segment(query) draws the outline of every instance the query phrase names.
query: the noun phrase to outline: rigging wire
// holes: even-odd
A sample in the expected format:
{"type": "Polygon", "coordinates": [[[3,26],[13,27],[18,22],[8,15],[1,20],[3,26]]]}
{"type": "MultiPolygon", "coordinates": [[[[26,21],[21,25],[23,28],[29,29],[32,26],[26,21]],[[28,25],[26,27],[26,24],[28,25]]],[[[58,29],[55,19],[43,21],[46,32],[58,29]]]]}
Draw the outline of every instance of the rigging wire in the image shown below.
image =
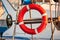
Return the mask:
{"type": "MultiPolygon", "coordinates": [[[[11,7],[12,7],[14,11],[17,11],[18,10],[18,6],[16,10],[13,5],[7,0],[11,7]]],[[[19,4],[19,6],[22,6],[22,4],[19,4]]],[[[17,5],[18,5],[18,4],[17,3],[17,5]]]]}
{"type": "Polygon", "coordinates": [[[8,15],[9,13],[4,4],[2,0],[2,4],[5,9],[7,13],[8,15]]]}
{"type": "Polygon", "coordinates": [[[15,11],[16,11],[18,10],[14,8],[11,3],[7,0],[10,5],[13,9],[15,11]]]}

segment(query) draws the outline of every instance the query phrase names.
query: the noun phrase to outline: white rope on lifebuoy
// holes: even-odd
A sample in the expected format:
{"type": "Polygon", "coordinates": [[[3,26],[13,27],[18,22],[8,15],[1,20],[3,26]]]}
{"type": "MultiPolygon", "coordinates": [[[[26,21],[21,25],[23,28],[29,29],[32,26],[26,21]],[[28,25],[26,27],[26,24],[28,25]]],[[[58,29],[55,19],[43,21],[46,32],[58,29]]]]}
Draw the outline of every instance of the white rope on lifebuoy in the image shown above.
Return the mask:
{"type": "Polygon", "coordinates": [[[20,22],[19,25],[24,24],[24,22],[20,22]]]}

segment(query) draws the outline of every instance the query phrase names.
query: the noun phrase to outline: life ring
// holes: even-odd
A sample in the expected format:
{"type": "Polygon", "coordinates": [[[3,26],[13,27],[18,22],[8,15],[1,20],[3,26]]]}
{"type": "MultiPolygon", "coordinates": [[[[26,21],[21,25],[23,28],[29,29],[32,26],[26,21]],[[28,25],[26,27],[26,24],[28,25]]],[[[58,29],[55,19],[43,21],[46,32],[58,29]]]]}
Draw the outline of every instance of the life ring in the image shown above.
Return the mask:
{"type": "Polygon", "coordinates": [[[47,21],[47,16],[46,12],[40,5],[34,4],[30,4],[27,6],[25,6],[21,9],[23,10],[20,10],[18,17],[18,22],[21,29],[25,32],[29,34],[32,34],[33,35],[41,32],[41,30],[42,32],[44,28],[45,30],[47,23],[48,19],[47,21]],[[29,28],[25,26],[23,19],[24,15],[29,9],[33,9],[37,10],[41,13],[42,17],[42,22],[40,26],[38,28],[34,29],[29,28]]]}

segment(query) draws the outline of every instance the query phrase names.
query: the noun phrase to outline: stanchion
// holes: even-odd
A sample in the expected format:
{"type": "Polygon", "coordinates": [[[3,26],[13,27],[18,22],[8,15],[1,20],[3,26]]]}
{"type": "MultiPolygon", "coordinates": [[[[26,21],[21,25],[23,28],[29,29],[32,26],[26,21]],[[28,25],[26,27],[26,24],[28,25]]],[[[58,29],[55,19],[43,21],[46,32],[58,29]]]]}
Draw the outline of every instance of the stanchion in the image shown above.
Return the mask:
{"type": "Polygon", "coordinates": [[[45,3],[45,0],[43,0],[43,3],[45,3]]]}
{"type": "Polygon", "coordinates": [[[13,36],[12,40],[16,40],[15,39],[16,28],[17,18],[19,11],[19,6],[20,8],[19,3],[20,3],[19,0],[18,1],[18,7],[16,15],[16,19],[14,28],[13,32],[13,36]]]}
{"type": "Polygon", "coordinates": [[[16,23],[13,24],[15,24],[13,32],[12,40],[15,40],[15,35],[16,27],[16,23]]]}
{"type": "MultiPolygon", "coordinates": [[[[31,10],[29,10],[30,17],[30,21],[32,19],[31,12],[31,10]]],[[[30,24],[31,26],[31,30],[32,28],[32,24],[30,24]]],[[[32,40],[33,40],[33,34],[32,36],[32,40]]]]}
{"type": "Polygon", "coordinates": [[[50,12],[51,24],[51,29],[52,33],[51,38],[50,40],[54,40],[54,32],[55,28],[53,22],[52,16],[51,5],[51,0],[50,1],[50,12]]]}

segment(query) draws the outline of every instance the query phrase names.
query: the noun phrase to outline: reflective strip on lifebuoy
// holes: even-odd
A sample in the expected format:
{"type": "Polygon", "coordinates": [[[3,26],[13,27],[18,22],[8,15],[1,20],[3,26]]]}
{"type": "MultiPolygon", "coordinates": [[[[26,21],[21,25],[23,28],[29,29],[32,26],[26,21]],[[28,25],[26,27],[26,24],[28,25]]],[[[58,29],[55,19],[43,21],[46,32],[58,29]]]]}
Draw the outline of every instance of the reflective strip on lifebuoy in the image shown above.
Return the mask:
{"type": "Polygon", "coordinates": [[[47,16],[46,11],[39,5],[35,4],[31,4],[27,6],[25,6],[21,9],[23,10],[20,10],[18,17],[18,22],[21,29],[25,32],[29,34],[33,34],[31,35],[39,33],[42,31],[43,31],[44,27],[45,29],[47,24],[48,19],[47,21],[47,16]],[[26,27],[23,21],[24,14],[29,10],[27,9],[33,9],[37,10],[41,13],[42,17],[42,21],[41,25],[37,28],[35,29],[33,29],[26,27]]]}

